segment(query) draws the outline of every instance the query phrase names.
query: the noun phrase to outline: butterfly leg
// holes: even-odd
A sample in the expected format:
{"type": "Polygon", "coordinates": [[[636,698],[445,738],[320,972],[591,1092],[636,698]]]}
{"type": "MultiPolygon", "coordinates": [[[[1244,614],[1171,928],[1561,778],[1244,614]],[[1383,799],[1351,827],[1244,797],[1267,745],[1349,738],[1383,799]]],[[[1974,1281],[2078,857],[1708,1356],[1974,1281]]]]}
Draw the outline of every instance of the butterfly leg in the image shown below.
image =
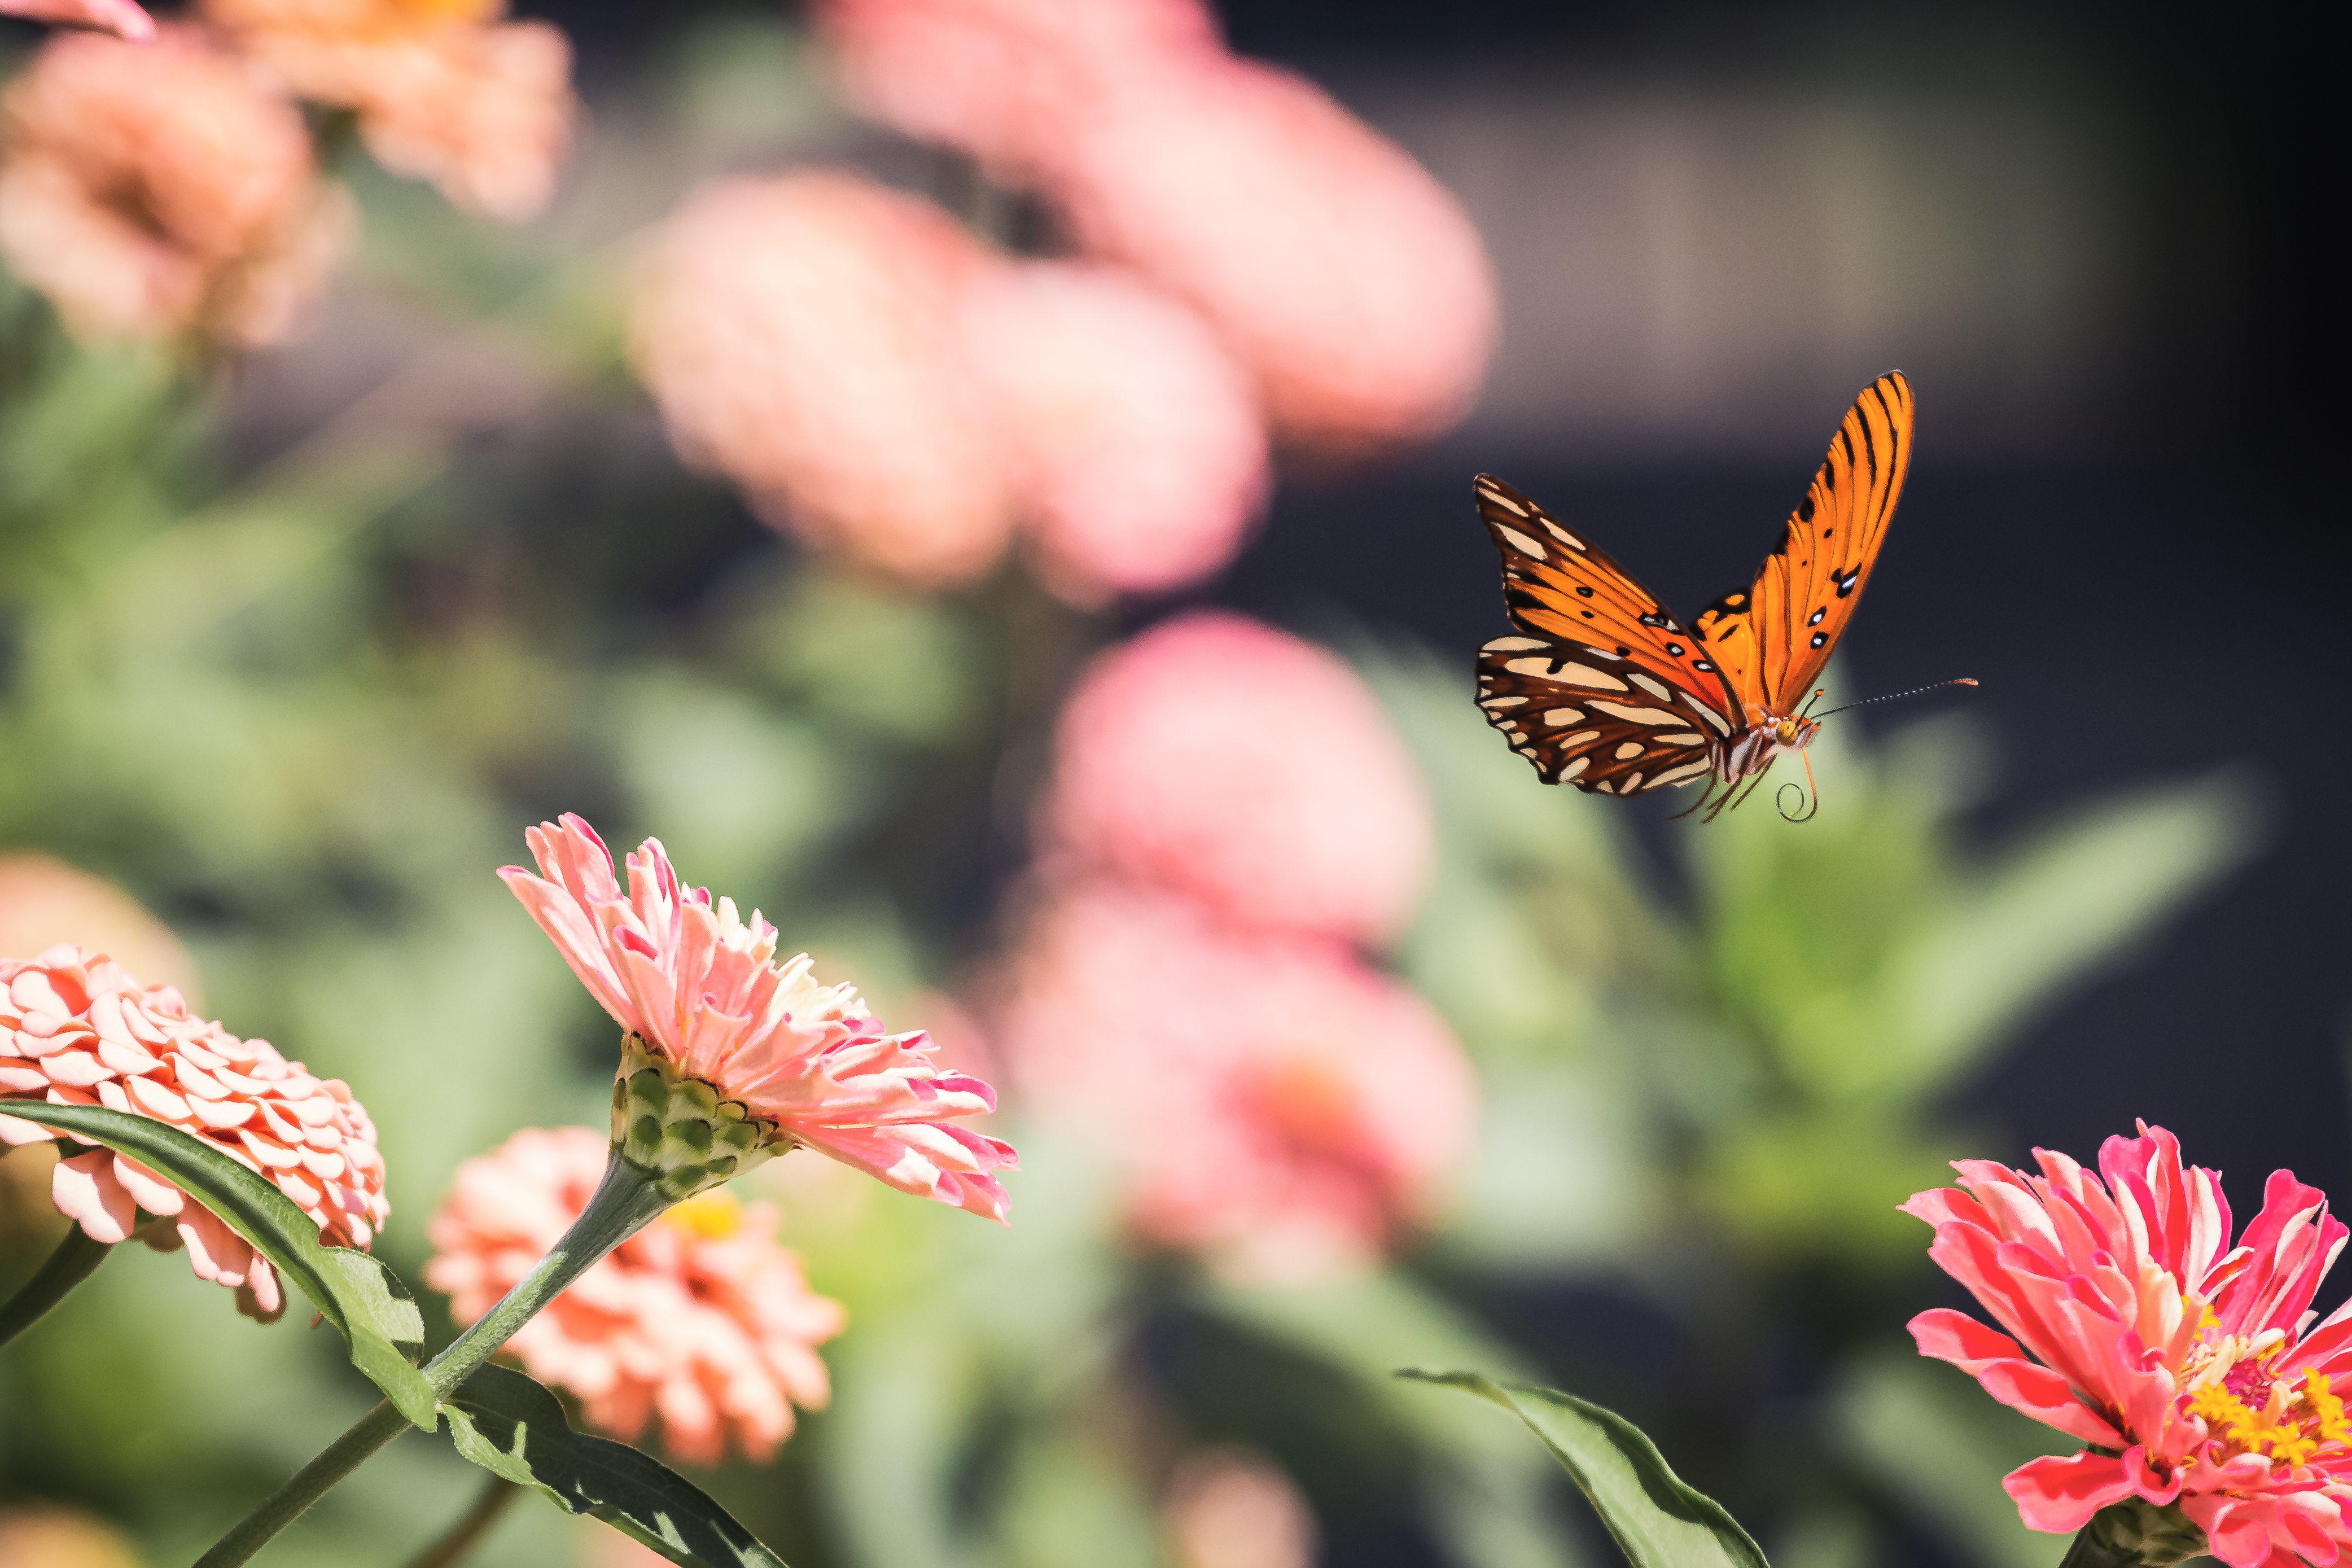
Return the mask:
{"type": "Polygon", "coordinates": [[[1774,758],[1758,771],[1744,791],[1738,789],[1736,782],[1718,800],[1716,805],[1702,820],[1710,823],[1725,810],[1735,808],[1753,794],[1771,767],[1774,758]]]}

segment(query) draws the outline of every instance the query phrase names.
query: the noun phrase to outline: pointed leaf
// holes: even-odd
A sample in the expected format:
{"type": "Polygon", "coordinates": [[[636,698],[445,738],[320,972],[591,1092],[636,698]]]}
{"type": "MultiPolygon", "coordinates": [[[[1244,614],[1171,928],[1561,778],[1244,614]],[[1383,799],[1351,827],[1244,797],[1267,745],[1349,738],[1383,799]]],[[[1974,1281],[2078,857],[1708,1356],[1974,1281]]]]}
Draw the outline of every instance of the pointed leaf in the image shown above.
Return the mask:
{"type": "Polygon", "coordinates": [[[622,1443],[573,1430],[553,1393],[520,1371],[492,1363],[478,1368],[443,1404],[455,1444],[465,1458],[510,1480],[531,1487],[569,1512],[591,1514],[686,1568],[787,1568],[783,1562],[703,1491],[648,1455],[622,1443]]]}
{"type": "Polygon", "coordinates": [[[102,1108],[10,1100],[5,1102],[6,1114],[77,1134],[131,1157],[175,1184],[258,1249],[343,1336],[353,1365],[378,1385],[406,1418],[429,1432],[437,1424],[432,1390],[413,1362],[424,1343],[422,1316],[404,1285],[387,1265],[362,1251],[320,1245],[317,1225],[271,1182],[194,1136],[152,1118],[102,1108]]]}
{"type": "Polygon", "coordinates": [[[1763,1552],[1720,1505],[1679,1480],[1646,1435],[1614,1413],[1566,1394],[1526,1385],[1500,1385],[1475,1373],[1405,1370],[1398,1376],[1462,1388],[1513,1411],[1535,1432],[1583,1492],[1634,1568],[1769,1568],[1763,1552]]]}

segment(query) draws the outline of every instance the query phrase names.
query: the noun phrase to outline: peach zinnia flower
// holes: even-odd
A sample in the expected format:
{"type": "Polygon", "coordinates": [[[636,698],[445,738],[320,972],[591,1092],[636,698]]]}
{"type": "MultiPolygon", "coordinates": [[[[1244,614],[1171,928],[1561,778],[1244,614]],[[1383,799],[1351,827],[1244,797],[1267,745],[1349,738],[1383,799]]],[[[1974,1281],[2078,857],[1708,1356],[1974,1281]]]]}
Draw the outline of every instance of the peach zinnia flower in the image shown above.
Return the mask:
{"type": "Polygon", "coordinates": [[[73,331],[87,338],[156,338],[191,330],[246,346],[282,338],[351,232],[348,196],[317,179],[308,133],[293,103],[255,84],[242,64],[212,51],[193,30],[173,27],[142,47],[89,33],[52,38],[7,89],[5,103],[6,160],[0,166],[0,252],[21,276],[49,297],[73,331]]]}
{"type": "MultiPolygon", "coordinates": [[[[39,1098],[55,1104],[100,1105],[172,1124],[271,1181],[317,1224],[323,1245],[367,1248],[389,1215],[374,1126],[341,1080],[318,1079],[263,1041],[238,1039],[216,1023],[192,1016],[175,988],[141,984],[110,958],[62,943],[28,961],[0,959],[0,1098],[39,1098]]],[[[172,1183],[130,1157],[99,1147],[59,1162],[53,1173],[53,1201],[94,1240],[116,1244],[133,1235],[139,1211],[174,1218],[173,1226],[140,1231],[160,1251],[186,1246],[194,1273],[236,1289],[240,1311],[268,1322],[283,1313],[284,1297],[273,1268],[231,1228],[172,1183]]],[[[0,1141],[17,1145],[60,1136],[37,1123],[0,1113],[0,1141]]]]}
{"type": "Polygon", "coordinates": [[[628,890],[618,886],[609,851],[583,818],[569,815],[526,833],[542,878],[509,866],[500,873],[593,996],[642,1047],[764,1124],[768,1142],[808,1146],[906,1191],[1003,1221],[1007,1197],[992,1171],[1016,1168],[1011,1145],[948,1123],[995,1110],[994,1092],[977,1078],[941,1071],[932,1060],[926,1034],[885,1035],[852,986],[817,984],[806,954],[774,965],[777,932],[757,911],[742,921],[732,900],[682,885],[658,840],[649,838],[626,858],[628,890]]]}
{"type": "Polygon", "coordinates": [[[544,22],[499,23],[496,0],[205,0],[204,15],[299,98],[355,110],[361,138],[378,162],[395,174],[428,180],[461,207],[511,220],[530,217],[548,205],[571,140],[578,108],[570,89],[571,49],[562,31],[544,22]]]}
{"type": "Polygon", "coordinates": [[[150,15],[132,0],[0,0],[0,14],[62,26],[86,27],[112,34],[131,42],[152,41],[157,29],[150,15]]]}
{"type": "Polygon", "coordinates": [[[1475,1078],[1456,1039],[1423,999],[1328,940],[1232,931],[1192,901],[1139,889],[1098,886],[1060,891],[1031,922],[1017,957],[999,1037],[1027,1095],[1039,1108],[1095,1140],[1123,1178],[1131,1228],[1153,1244],[1203,1252],[1250,1275],[1308,1274],[1375,1258],[1431,1216],[1444,1175],[1468,1146],[1475,1116],[1475,1078]],[[1139,1085],[1148,1085],[1149,1115],[1130,1115],[1139,1085]]]}
{"type": "MultiPolygon", "coordinates": [[[[534,1377],[575,1394],[591,1426],[633,1443],[658,1414],[665,1448],[683,1462],[719,1464],[730,1440],[753,1462],[765,1462],[793,1428],[793,1405],[821,1409],[829,1396],[828,1373],[814,1347],[839,1333],[846,1319],[840,1304],[810,1292],[796,1257],[772,1240],[778,1216],[769,1205],[741,1206],[726,1192],[713,1190],[687,1200],[609,1253],[519,1331],[506,1347],[534,1377]]],[[[462,1327],[481,1317],[561,1240],[599,1184],[607,1162],[607,1136],[593,1128],[520,1131],[495,1152],[463,1163],[426,1231],[436,1252],[423,1272],[425,1283],[450,1295],[452,1319],[462,1327]]]]}
{"type": "Polygon", "coordinates": [[[1068,702],[1059,723],[1055,773],[1040,824],[1048,856],[1188,893],[1242,924],[1322,932],[1360,942],[1392,936],[1409,915],[1432,862],[1433,829],[1424,788],[1404,747],[1362,680],[1335,656],[1265,626],[1223,612],[1196,612],[1162,624],[1097,661],[1068,702]]]}
{"type": "Polygon", "coordinates": [[[2091,1446],[2071,1456],[2033,1459],[2004,1480],[2028,1527],[2058,1533],[2080,1531],[2107,1506],[2132,1501],[2180,1515],[2204,1532],[2211,1554],[2235,1568],[2333,1563],[2352,1540],[2352,1418],[2332,1380],[2352,1373],[2352,1304],[2315,1326],[2310,1301],[2347,1238],[2347,1226],[2328,1215],[2324,1195],[2281,1169],[2268,1178],[2263,1209],[2232,1247],[2231,1214],[2215,1171],[2184,1166],[2173,1134],[2141,1122],[2137,1138],[2108,1138],[2095,1175],[2061,1152],[2036,1149],[2039,1176],[1985,1161],[1955,1162],[1962,1187],[1918,1193],[1903,1207],[1937,1228],[1929,1257],[1970,1290],[2007,1334],[1946,1308],[1923,1312],[1909,1325],[1923,1353],[1959,1365],[1997,1399],[2091,1446]]]}

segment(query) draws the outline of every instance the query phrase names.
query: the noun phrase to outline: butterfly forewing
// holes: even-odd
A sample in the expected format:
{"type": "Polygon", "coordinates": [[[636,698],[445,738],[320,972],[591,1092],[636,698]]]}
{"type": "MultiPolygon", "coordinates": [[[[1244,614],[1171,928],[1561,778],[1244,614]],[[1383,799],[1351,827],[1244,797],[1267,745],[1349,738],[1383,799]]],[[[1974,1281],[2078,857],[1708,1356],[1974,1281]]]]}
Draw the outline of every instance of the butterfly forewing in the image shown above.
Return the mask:
{"type": "Polygon", "coordinates": [[[1863,392],[1846,416],[1807,494],[1790,516],[1748,592],[1728,594],[1706,608],[1696,621],[1711,661],[1722,668],[1732,691],[1748,708],[1742,718],[1790,713],[1816,680],[1861,597],[1900,494],[1910,454],[1913,419],[1911,389],[1901,372],[1891,372],[1863,392]]]}
{"type": "Polygon", "coordinates": [[[1711,768],[1709,742],[1730,734],[1730,725],[1715,710],[1624,658],[1538,637],[1506,637],[1485,645],[1476,660],[1479,703],[1486,717],[1549,783],[1570,783],[1589,791],[1626,795],[1700,780],[1711,768]]]}

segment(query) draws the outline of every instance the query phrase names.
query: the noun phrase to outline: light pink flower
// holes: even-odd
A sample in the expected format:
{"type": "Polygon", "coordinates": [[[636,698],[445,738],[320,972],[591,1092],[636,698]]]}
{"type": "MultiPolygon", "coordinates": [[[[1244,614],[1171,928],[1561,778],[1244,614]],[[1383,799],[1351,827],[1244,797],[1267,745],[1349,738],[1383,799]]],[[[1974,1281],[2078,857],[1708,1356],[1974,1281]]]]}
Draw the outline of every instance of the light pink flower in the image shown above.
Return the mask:
{"type": "MultiPolygon", "coordinates": [[[[341,1080],[318,1079],[261,1040],[241,1040],[214,1022],[192,1016],[173,987],[142,986],[110,958],[61,944],[29,961],[0,959],[0,1099],[37,1098],[53,1104],[101,1105],[175,1126],[271,1181],[317,1224],[324,1245],[367,1248],[389,1214],[373,1124],[341,1080]]],[[[169,1181],[127,1156],[95,1148],[60,1162],[53,1175],[53,1200],[94,1240],[117,1244],[132,1235],[140,1209],[177,1222],[141,1233],[159,1251],[186,1246],[195,1274],[236,1289],[240,1310],[267,1322],[282,1314],[285,1300],[273,1268],[226,1225],[169,1181]]],[[[16,1144],[56,1139],[58,1133],[24,1119],[0,1114],[0,1141],[16,1144]]]]}
{"type": "Polygon", "coordinates": [[[1004,551],[1013,521],[1008,475],[982,390],[969,373],[957,331],[963,286],[990,258],[940,210],[851,174],[814,170],[774,178],[730,178],[701,187],[667,221],[638,293],[631,331],[635,358],[681,455],[740,485],[764,520],[919,584],[966,583],[987,570],[1004,551]]]}
{"type": "Polygon", "coordinates": [[[1024,515],[1048,584],[1079,604],[1097,604],[1119,593],[1162,592],[1200,581],[1229,562],[1265,494],[1266,443],[1252,381],[1194,311],[1117,269],[1067,262],[1013,262],[979,269],[966,290],[963,339],[976,372],[992,392],[1024,515]]]}
{"type": "Polygon", "coordinates": [[[1251,1273],[1307,1274],[1374,1258],[1428,1216],[1444,1173],[1467,1147],[1475,1117],[1475,1079],[1458,1043],[1423,1000],[1328,940],[1232,931],[1191,900],[1108,884],[1058,890],[1029,923],[1014,963],[999,1037],[1032,1103],[1098,1142],[1123,1176],[1130,1225],[1148,1242],[1208,1253],[1251,1273]]]}
{"type": "Polygon", "coordinates": [[[1162,1522],[1175,1568],[1312,1568],[1318,1558],[1318,1533],[1314,1513],[1297,1488],[1282,1470],[1259,1458],[1232,1449],[1210,1449],[1189,1455],[1175,1468],[1162,1505],[1162,1522]]]}
{"type": "Polygon", "coordinates": [[[1256,376],[1277,437],[1326,452],[1349,456],[1439,434],[1467,411],[1481,382],[1496,335],[1495,284],[1482,242],[1457,203],[1407,154],[1364,126],[1308,81],[1275,68],[1233,59],[1211,68],[1160,73],[1129,83],[1086,129],[1061,142],[1046,184],[1085,252],[1131,267],[1202,311],[1256,376]]]}
{"type": "Polygon", "coordinates": [[[1909,1325],[1923,1352],[1967,1370],[1997,1399],[2092,1446],[2072,1456],[2035,1459],[2004,1481],[2028,1527],[2062,1533],[2081,1530],[2101,1508],[2132,1498],[2178,1510],[2207,1534],[2212,1554],[2234,1568],[2332,1563],[2352,1539],[2352,1423],[2331,1380],[2352,1371],[2352,1305],[2315,1326],[2310,1300],[2347,1237],[2319,1193],[2281,1169],[2268,1178],[2263,1209],[2232,1247],[2231,1214],[2215,1171],[2182,1165],[2174,1135],[2141,1122],[2137,1138],[2108,1138],[2095,1175],[2061,1152],[2036,1149],[2039,1176],[1983,1161],[1956,1162],[1963,1188],[1922,1192],[1903,1207],[1937,1228],[1929,1257],[1970,1290],[2007,1334],[1945,1308],[1922,1313],[1909,1325]]]}
{"type": "Polygon", "coordinates": [[[89,338],[153,338],[192,331],[248,346],[282,338],[351,233],[348,196],[317,180],[308,133],[293,103],[255,84],[242,65],[213,51],[192,29],[171,27],[142,47],[89,33],[53,37],[8,88],[4,104],[7,153],[0,167],[0,252],[21,276],[50,298],[75,333],[89,338]]]}
{"type": "Polygon", "coordinates": [[[826,0],[814,13],[846,96],[861,111],[918,139],[955,146],[1002,174],[1021,180],[1053,163],[1069,140],[1087,133],[1105,99],[1136,79],[1223,57],[1213,16],[1197,0],[826,0]]]}
{"type": "Polygon", "coordinates": [[[1332,654],[1231,613],[1197,612],[1164,623],[1097,660],[1070,700],[1059,722],[1055,774],[1039,825],[1049,861],[1076,862],[1195,895],[1239,923],[1376,941],[1393,934],[1410,914],[1432,861],[1433,831],[1425,791],[1403,746],[1361,679],[1332,654]]]}
{"type": "Polygon", "coordinates": [[[157,30],[150,15],[132,0],[0,0],[0,15],[63,26],[84,27],[112,34],[132,43],[152,41],[157,30]]]}
{"type": "Polygon", "coordinates": [[[173,933],[122,889],[43,854],[21,852],[0,856],[0,954],[41,952],[64,942],[113,956],[125,969],[157,983],[173,985],[194,1005],[195,994],[194,964],[173,933]]]}
{"type": "MultiPolygon", "coordinates": [[[[595,1265],[514,1336],[505,1346],[534,1377],[577,1395],[590,1426],[633,1443],[658,1414],[665,1448],[685,1463],[717,1465],[730,1442],[753,1462],[765,1462],[794,1426],[793,1405],[821,1409],[830,1394],[826,1368],[814,1347],[839,1333],[846,1318],[840,1304],[810,1292],[796,1255],[775,1245],[776,1213],[765,1205],[744,1207],[724,1190],[711,1190],[680,1203],[595,1265]]],[[[520,1131],[493,1152],[463,1163],[426,1232],[436,1253],[424,1268],[425,1283],[450,1295],[453,1321],[468,1325],[495,1305],[562,1237],[587,1204],[606,1168],[608,1140],[604,1131],[575,1127],[520,1131]]]]}
{"type": "Polygon", "coordinates": [[[619,888],[608,850],[583,819],[569,815],[526,833],[542,878],[509,866],[500,873],[600,1005],[651,1050],[793,1139],[900,1189],[1003,1221],[1007,1199],[992,1170],[1016,1168],[1011,1145],[948,1123],[994,1110],[994,1092],[981,1079],[938,1069],[923,1032],[885,1036],[852,986],[818,984],[805,953],[779,967],[772,963],[778,932],[755,910],[745,924],[731,900],[682,886],[658,840],[649,838],[627,858],[628,889],[619,888]]]}
{"type": "Polygon", "coordinates": [[[510,221],[531,216],[548,205],[568,151],[579,109],[570,88],[571,48],[562,31],[544,22],[498,23],[503,5],[467,0],[204,0],[204,16],[298,97],[355,110],[362,140],[377,161],[394,174],[428,180],[459,206],[510,221]]]}

